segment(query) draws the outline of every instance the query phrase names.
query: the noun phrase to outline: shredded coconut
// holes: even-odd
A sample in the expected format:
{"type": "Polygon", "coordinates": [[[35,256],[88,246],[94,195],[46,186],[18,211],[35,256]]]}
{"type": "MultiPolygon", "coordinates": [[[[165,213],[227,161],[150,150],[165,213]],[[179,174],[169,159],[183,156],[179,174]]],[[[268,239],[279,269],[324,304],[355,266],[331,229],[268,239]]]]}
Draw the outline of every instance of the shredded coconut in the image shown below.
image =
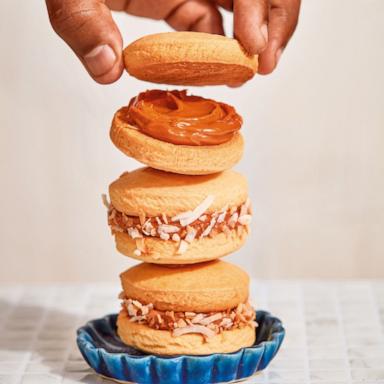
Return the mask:
{"type": "Polygon", "coordinates": [[[108,209],[110,208],[110,202],[109,202],[106,194],[102,194],[101,197],[102,195],[102,201],[105,207],[108,209]]]}
{"type": "Polygon", "coordinates": [[[128,231],[129,236],[133,239],[139,238],[143,236],[139,233],[139,232],[137,228],[133,227],[134,228],[129,228],[127,229],[128,231]]]}
{"type": "Polygon", "coordinates": [[[141,324],[145,324],[154,329],[165,330],[170,330],[175,337],[190,333],[197,333],[203,335],[206,339],[227,330],[249,326],[256,327],[254,308],[248,303],[240,303],[237,307],[223,311],[206,313],[185,312],[163,311],[155,309],[152,303],[144,304],[136,300],[126,298],[124,293],[120,293],[119,298],[123,300],[122,305],[126,310],[131,322],[136,322],[141,324]]]}
{"type": "Polygon", "coordinates": [[[162,215],[161,214],[164,223],[167,224],[168,224],[168,220],[165,214],[163,212],[162,215]]]}
{"type": "Polygon", "coordinates": [[[165,233],[174,233],[179,231],[180,229],[180,228],[174,225],[165,224],[161,224],[160,226],[159,224],[158,230],[165,233]]]}
{"type": "Polygon", "coordinates": [[[140,212],[139,215],[140,224],[143,225],[144,225],[144,224],[146,221],[146,217],[144,213],[142,212],[140,212]]]}
{"type": "Polygon", "coordinates": [[[161,232],[160,233],[160,238],[163,240],[169,240],[170,238],[170,237],[169,233],[161,232]]]}
{"type": "Polygon", "coordinates": [[[103,201],[108,209],[108,222],[113,233],[118,232],[126,233],[133,239],[141,241],[134,256],[137,256],[138,252],[145,253],[145,245],[144,241],[146,237],[156,237],[166,241],[170,240],[178,244],[177,254],[182,254],[186,252],[188,245],[193,242],[196,238],[202,238],[208,236],[212,237],[218,233],[223,233],[227,236],[231,236],[232,230],[237,229],[237,235],[242,236],[244,231],[248,232],[248,227],[251,221],[251,206],[249,198],[241,205],[237,207],[233,206],[229,207],[227,206],[216,212],[206,213],[206,211],[213,201],[215,196],[210,195],[197,207],[192,211],[184,212],[172,217],[167,217],[164,213],[159,217],[146,217],[145,213],[141,212],[139,216],[129,216],[122,212],[117,211],[108,200],[106,195],[103,195],[103,201]]]}
{"type": "Polygon", "coordinates": [[[212,218],[209,225],[203,232],[201,235],[201,237],[205,237],[209,235],[213,227],[216,223],[216,219],[214,218],[212,218]]]}
{"type": "Polygon", "coordinates": [[[184,240],[181,240],[179,246],[178,251],[177,249],[177,254],[183,254],[187,251],[188,247],[188,243],[184,240]]]}
{"type": "Polygon", "coordinates": [[[178,328],[174,330],[173,331],[173,336],[176,337],[191,333],[198,333],[209,338],[215,336],[216,333],[212,330],[204,326],[198,325],[194,325],[190,326],[187,326],[182,328],[178,328]]]}
{"type": "Polygon", "coordinates": [[[175,216],[172,219],[172,221],[179,221],[182,226],[184,227],[190,224],[199,218],[209,207],[213,202],[215,198],[213,195],[208,195],[201,204],[198,205],[193,211],[189,211],[175,216]]]}
{"type": "Polygon", "coordinates": [[[175,233],[175,234],[172,235],[172,240],[176,242],[179,242],[180,240],[180,236],[179,235],[175,233]]]}
{"type": "Polygon", "coordinates": [[[235,226],[239,216],[237,212],[234,212],[231,216],[229,221],[228,224],[232,229],[235,226]]]}
{"type": "Polygon", "coordinates": [[[187,236],[186,234],[185,240],[186,242],[191,243],[195,238],[197,231],[192,227],[188,227],[187,232],[187,236]]]}
{"type": "Polygon", "coordinates": [[[242,225],[249,225],[251,222],[252,216],[248,214],[243,214],[245,215],[240,216],[238,220],[238,222],[242,225]]]}

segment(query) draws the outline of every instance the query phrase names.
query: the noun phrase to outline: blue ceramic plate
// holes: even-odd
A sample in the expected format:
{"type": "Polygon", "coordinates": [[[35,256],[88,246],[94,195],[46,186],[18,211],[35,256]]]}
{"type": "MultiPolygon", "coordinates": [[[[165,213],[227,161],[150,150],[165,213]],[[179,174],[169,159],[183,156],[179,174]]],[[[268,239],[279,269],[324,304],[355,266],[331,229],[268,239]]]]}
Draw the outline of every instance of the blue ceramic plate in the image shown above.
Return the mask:
{"type": "Polygon", "coordinates": [[[117,315],[110,315],[89,322],[77,331],[77,344],[86,361],[97,373],[114,380],[125,382],[132,382],[142,384],[155,384],[159,383],[174,384],[214,384],[242,380],[265,368],[276,354],[283,340],[285,331],[280,320],[263,311],[256,311],[256,320],[258,324],[256,341],[254,345],[229,354],[215,354],[203,356],[197,356],[185,355],[168,357],[148,354],[127,346],[121,342],[116,332],[116,323],[117,315]]]}

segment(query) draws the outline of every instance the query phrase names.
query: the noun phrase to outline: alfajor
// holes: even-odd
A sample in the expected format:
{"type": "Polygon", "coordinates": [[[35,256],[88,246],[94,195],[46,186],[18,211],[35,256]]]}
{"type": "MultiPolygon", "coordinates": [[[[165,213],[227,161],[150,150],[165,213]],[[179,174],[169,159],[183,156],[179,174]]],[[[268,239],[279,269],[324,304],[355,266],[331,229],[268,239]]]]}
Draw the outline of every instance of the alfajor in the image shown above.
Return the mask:
{"type": "Polygon", "coordinates": [[[120,295],[122,302],[122,308],[117,321],[118,334],[124,343],[149,353],[167,355],[183,354],[200,355],[215,353],[229,353],[253,345],[255,338],[255,311],[248,302],[249,288],[249,276],[237,266],[221,261],[213,261],[189,266],[171,268],[147,263],[143,263],[127,270],[120,275],[123,291],[120,295]]]}
{"type": "Polygon", "coordinates": [[[219,35],[197,32],[171,32],[145,36],[135,41],[126,47],[124,51],[125,68],[129,74],[141,80],[157,83],[180,85],[239,85],[251,79],[256,73],[258,64],[257,56],[251,56],[247,54],[237,40],[219,35]]]}
{"type": "Polygon", "coordinates": [[[162,264],[190,264],[215,259],[233,252],[242,246],[247,236],[251,219],[251,205],[248,197],[247,182],[244,176],[232,170],[205,176],[193,176],[173,174],[149,168],[143,168],[124,174],[110,185],[109,190],[110,201],[105,201],[108,208],[108,221],[116,240],[117,249],[123,254],[143,261],[162,264]]]}
{"type": "Polygon", "coordinates": [[[110,134],[111,140],[122,152],[151,167],[169,172],[194,175],[215,173],[232,167],[241,159],[243,152],[243,138],[239,131],[242,125],[242,118],[233,107],[227,104],[198,96],[188,95],[186,91],[174,90],[170,91],[158,90],[148,90],[131,99],[129,105],[118,110],[113,119],[110,134]]]}

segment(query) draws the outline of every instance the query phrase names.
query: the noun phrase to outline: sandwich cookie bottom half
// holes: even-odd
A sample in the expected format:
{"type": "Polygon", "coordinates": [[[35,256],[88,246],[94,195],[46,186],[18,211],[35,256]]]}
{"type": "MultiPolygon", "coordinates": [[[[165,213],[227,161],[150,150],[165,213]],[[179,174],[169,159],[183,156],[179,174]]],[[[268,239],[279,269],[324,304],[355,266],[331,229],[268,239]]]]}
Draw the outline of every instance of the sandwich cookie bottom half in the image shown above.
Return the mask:
{"type": "Polygon", "coordinates": [[[117,321],[117,332],[122,341],[130,346],[149,353],[165,355],[176,355],[180,354],[201,355],[216,353],[229,353],[253,345],[255,338],[255,311],[249,303],[249,277],[243,270],[232,264],[222,261],[217,260],[183,267],[170,267],[147,263],[143,263],[129,269],[120,275],[123,290],[120,296],[122,308],[117,321]]]}
{"type": "Polygon", "coordinates": [[[249,225],[251,221],[251,205],[248,195],[247,181],[243,175],[231,170],[210,175],[196,176],[173,174],[149,168],[141,168],[131,172],[126,172],[110,185],[109,190],[110,202],[104,195],[104,201],[108,209],[108,222],[115,238],[117,250],[125,255],[142,261],[161,264],[188,264],[211,260],[224,256],[237,250],[243,245],[249,232],[249,225]]]}
{"type": "Polygon", "coordinates": [[[186,90],[180,91],[148,90],[131,99],[128,106],[123,107],[117,111],[113,119],[110,134],[111,139],[115,146],[125,154],[153,168],[174,173],[196,175],[209,174],[232,168],[242,157],[244,144],[240,129],[242,125],[242,118],[233,107],[227,104],[198,96],[188,95],[186,90]]]}

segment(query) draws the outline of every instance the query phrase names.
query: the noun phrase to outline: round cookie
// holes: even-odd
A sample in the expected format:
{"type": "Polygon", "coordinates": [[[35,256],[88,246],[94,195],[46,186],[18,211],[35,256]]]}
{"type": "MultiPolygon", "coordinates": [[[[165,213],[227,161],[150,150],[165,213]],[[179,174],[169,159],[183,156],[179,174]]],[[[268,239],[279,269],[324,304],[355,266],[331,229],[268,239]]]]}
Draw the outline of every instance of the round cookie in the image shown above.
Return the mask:
{"type": "Polygon", "coordinates": [[[207,340],[198,334],[186,334],[180,337],[173,337],[171,332],[163,330],[155,330],[141,324],[130,322],[126,312],[120,312],[117,322],[118,334],[122,341],[126,344],[143,351],[154,354],[165,355],[179,355],[183,354],[194,355],[205,355],[217,353],[230,353],[246,347],[252,346],[255,341],[255,329],[249,326],[226,331],[207,340]]]}
{"type": "Polygon", "coordinates": [[[179,253],[180,243],[173,241],[162,241],[156,238],[145,238],[145,252],[137,253],[137,241],[131,238],[128,234],[116,232],[115,235],[116,249],[122,254],[141,261],[149,263],[168,264],[190,264],[203,262],[228,255],[236,251],[242,247],[246,240],[248,231],[240,232],[233,230],[228,233],[220,233],[211,238],[203,238],[188,244],[188,248],[182,253],[179,253]]]}
{"type": "Polygon", "coordinates": [[[143,261],[161,264],[188,264],[215,259],[235,251],[244,243],[248,233],[251,216],[251,209],[248,197],[247,182],[244,176],[232,170],[205,176],[193,176],[172,174],[149,168],[142,168],[129,173],[125,173],[110,185],[109,224],[115,237],[117,249],[123,254],[143,261]]]}
{"type": "Polygon", "coordinates": [[[219,35],[197,32],[170,32],[145,36],[135,41],[126,47],[124,51],[124,60],[126,69],[129,74],[141,80],[156,83],[199,86],[206,85],[239,85],[249,80],[256,74],[258,62],[256,56],[248,56],[237,40],[219,35]]]}
{"type": "Polygon", "coordinates": [[[142,263],[127,270],[120,275],[123,290],[126,296],[144,303],[152,303],[156,309],[167,311],[183,311],[202,312],[221,311],[235,307],[240,303],[245,302],[248,298],[249,277],[242,269],[233,264],[219,260],[179,267],[171,267],[147,263],[142,263]]]}
{"type": "Polygon", "coordinates": [[[255,338],[254,309],[248,304],[249,278],[246,272],[232,264],[217,260],[209,262],[180,267],[169,267],[146,263],[132,267],[120,275],[123,291],[120,297],[123,301],[122,308],[117,321],[118,334],[124,343],[149,353],[167,355],[184,354],[201,355],[215,353],[229,353],[253,345],[255,338]]]}
{"type": "Polygon", "coordinates": [[[215,173],[231,168],[240,161],[243,154],[244,142],[242,135],[238,132],[228,141],[219,145],[201,146],[178,145],[153,138],[141,132],[131,125],[126,122],[122,117],[122,110],[118,110],[114,116],[110,132],[111,139],[117,148],[127,155],[134,158],[142,163],[157,169],[169,172],[190,175],[202,175],[215,173]]]}

